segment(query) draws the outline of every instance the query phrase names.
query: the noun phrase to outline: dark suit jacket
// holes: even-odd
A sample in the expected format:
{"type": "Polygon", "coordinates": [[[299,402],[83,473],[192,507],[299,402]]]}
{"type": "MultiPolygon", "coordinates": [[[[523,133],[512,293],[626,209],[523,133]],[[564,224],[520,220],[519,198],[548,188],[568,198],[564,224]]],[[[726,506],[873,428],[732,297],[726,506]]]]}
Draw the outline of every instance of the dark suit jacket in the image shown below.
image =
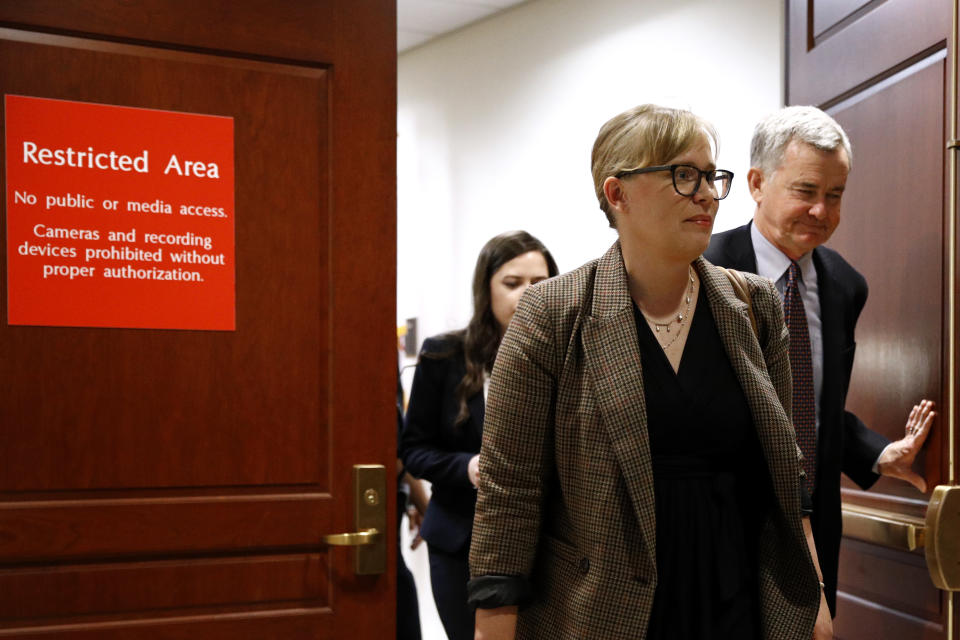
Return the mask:
{"type": "Polygon", "coordinates": [[[476,498],[476,492],[468,477],[467,468],[470,458],[479,452],[484,414],[484,403],[482,391],[468,400],[469,420],[459,425],[454,424],[459,408],[456,390],[465,373],[464,356],[456,341],[444,336],[425,339],[414,377],[400,447],[405,467],[413,476],[427,480],[432,484],[432,495],[420,531],[424,540],[443,551],[453,553],[463,550],[469,542],[476,498]]]}
{"type": "MultiPolygon", "coordinates": [[[[574,271],[531,286],[523,296],[499,350],[491,380],[480,462],[480,479],[471,555],[471,599],[485,582],[504,580],[529,583],[533,601],[519,612],[517,639],[644,638],[657,585],[655,503],[641,356],[626,272],[618,242],[602,257],[574,271]]],[[[744,391],[770,472],[776,503],[765,516],[757,549],[762,627],[766,640],[810,640],[821,596],[800,523],[799,454],[788,412],[792,393],[782,307],[771,282],[751,275],[748,280],[759,327],[759,340],[752,330],[745,303],[738,299],[724,273],[701,259],[694,263],[729,360],[744,391]]]]}
{"type": "MultiPolygon", "coordinates": [[[[834,250],[819,246],[813,252],[819,290],[823,341],[823,376],[820,405],[820,427],[818,436],[816,484],[812,498],[814,508],[811,522],[830,608],[835,614],[839,549],[842,532],[840,497],[840,472],[844,473],[865,490],[880,477],[872,472],[872,466],[889,441],[865,426],[859,418],[844,409],[856,347],[854,336],[856,323],[867,297],[868,290],[866,280],[834,250]]],[[[750,233],[750,223],[741,227],[714,235],[704,257],[718,265],[754,273],[758,270],[750,233]]]]}

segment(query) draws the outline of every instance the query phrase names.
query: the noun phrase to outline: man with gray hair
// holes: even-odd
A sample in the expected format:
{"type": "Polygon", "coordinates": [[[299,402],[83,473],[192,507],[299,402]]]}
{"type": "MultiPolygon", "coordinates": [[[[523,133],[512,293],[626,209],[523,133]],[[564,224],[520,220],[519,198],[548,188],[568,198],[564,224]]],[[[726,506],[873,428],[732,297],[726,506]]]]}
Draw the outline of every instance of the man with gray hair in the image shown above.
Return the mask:
{"type": "Polygon", "coordinates": [[[790,331],[790,356],[793,379],[793,419],[813,506],[812,527],[822,574],[823,589],[831,612],[835,616],[838,562],[841,534],[840,472],[867,490],[881,474],[905,480],[925,492],[925,480],[912,470],[912,463],[923,444],[935,414],[931,401],[923,400],[909,413],[904,438],[892,443],[844,408],[853,364],[855,325],[867,298],[867,282],[839,253],[823,246],[840,222],[841,201],[852,160],[851,144],[842,128],[827,114],[813,106],[786,107],[762,120],[755,128],[751,146],[751,167],[746,178],[756,206],[753,223],[714,235],[704,256],[716,265],[752,272],[773,280],[783,297],[785,321],[790,331]]]}

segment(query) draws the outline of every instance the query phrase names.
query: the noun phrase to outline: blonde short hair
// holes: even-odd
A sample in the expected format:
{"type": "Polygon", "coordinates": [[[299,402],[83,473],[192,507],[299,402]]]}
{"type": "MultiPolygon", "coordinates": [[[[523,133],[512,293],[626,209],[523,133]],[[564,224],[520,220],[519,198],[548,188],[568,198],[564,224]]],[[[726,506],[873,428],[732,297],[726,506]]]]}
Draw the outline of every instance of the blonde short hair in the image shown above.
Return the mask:
{"type": "Polygon", "coordinates": [[[612,118],[601,127],[592,149],[591,166],[596,195],[601,209],[605,214],[611,228],[616,228],[615,220],[603,190],[604,180],[623,171],[662,164],[691,148],[705,137],[716,150],[719,141],[717,133],[711,124],[689,111],[650,104],[642,104],[612,118]]]}

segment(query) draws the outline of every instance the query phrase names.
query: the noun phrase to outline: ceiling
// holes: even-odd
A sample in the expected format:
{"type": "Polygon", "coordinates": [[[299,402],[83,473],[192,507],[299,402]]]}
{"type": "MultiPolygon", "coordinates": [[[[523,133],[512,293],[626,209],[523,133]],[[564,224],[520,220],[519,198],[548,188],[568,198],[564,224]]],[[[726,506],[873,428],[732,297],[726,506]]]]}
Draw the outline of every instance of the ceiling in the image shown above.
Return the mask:
{"type": "Polygon", "coordinates": [[[458,29],[508,8],[520,4],[526,0],[397,0],[397,20],[398,24],[397,47],[399,53],[424,43],[438,36],[458,29]]]}

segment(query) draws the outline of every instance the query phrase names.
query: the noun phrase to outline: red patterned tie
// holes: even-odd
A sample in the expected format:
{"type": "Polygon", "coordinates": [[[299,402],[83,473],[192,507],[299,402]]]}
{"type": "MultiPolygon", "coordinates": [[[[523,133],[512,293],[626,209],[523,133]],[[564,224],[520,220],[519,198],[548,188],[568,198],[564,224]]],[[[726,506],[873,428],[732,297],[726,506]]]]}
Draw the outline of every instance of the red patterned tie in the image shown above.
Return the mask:
{"type": "Polygon", "coordinates": [[[806,474],[806,487],[811,496],[815,485],[816,461],[816,420],[811,349],[809,333],[803,302],[797,285],[800,277],[799,267],[796,262],[791,261],[784,296],[785,319],[790,335],[790,344],[789,355],[793,379],[793,419],[797,440],[804,457],[803,467],[806,474]]]}

